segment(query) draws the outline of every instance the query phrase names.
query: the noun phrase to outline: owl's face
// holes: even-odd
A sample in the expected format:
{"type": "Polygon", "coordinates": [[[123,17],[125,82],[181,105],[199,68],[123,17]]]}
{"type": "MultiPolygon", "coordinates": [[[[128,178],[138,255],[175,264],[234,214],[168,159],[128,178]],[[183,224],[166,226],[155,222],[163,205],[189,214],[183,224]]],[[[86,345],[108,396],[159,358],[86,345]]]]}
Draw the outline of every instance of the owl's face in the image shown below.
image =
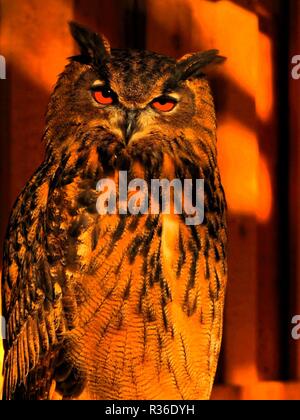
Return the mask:
{"type": "MultiPolygon", "coordinates": [[[[152,176],[162,175],[162,168],[166,162],[166,155],[170,156],[174,167],[184,158],[190,160],[196,156],[205,160],[209,159],[209,150],[214,155],[215,145],[215,119],[213,103],[208,84],[202,73],[203,66],[222,60],[216,50],[188,55],[179,60],[154,53],[145,51],[110,49],[107,40],[72,22],[71,31],[81,50],[81,55],[74,57],[60,78],[51,100],[48,115],[48,134],[51,139],[49,148],[59,154],[72,147],[87,148],[96,145],[104,171],[108,172],[117,168],[128,169],[133,162],[140,162],[152,176]],[[198,139],[204,144],[199,148],[198,139]]],[[[171,172],[169,166],[165,172],[171,172]]]]}

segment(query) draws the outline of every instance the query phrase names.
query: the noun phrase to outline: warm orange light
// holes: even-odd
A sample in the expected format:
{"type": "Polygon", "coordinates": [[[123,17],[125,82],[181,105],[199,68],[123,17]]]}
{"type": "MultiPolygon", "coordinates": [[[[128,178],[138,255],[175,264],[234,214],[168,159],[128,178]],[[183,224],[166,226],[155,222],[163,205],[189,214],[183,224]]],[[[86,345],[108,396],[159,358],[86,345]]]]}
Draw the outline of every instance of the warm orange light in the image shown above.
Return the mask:
{"type": "Polygon", "coordinates": [[[256,110],[257,114],[261,121],[266,122],[269,120],[272,115],[273,107],[274,103],[273,86],[273,76],[272,53],[272,45],[271,41],[269,37],[259,32],[258,52],[259,56],[259,62],[264,64],[258,68],[257,75],[257,83],[255,95],[256,99],[256,110]]]}
{"type": "Polygon", "coordinates": [[[258,175],[257,180],[258,184],[257,199],[257,203],[256,214],[258,221],[263,222],[267,222],[270,216],[272,207],[272,190],[271,183],[270,174],[267,163],[265,158],[261,155],[259,158],[258,167],[258,175]]]}
{"type": "Polygon", "coordinates": [[[232,118],[227,118],[220,126],[218,133],[219,141],[218,145],[219,153],[219,163],[221,172],[222,180],[226,193],[229,210],[234,213],[256,216],[261,221],[266,221],[270,215],[272,203],[272,195],[270,177],[264,157],[260,155],[256,136],[255,132],[243,126],[232,118]]]}
{"type": "Polygon", "coordinates": [[[192,45],[202,44],[205,49],[216,48],[228,59],[222,67],[222,74],[226,74],[242,91],[249,95],[253,95],[257,88],[257,67],[252,64],[257,63],[258,53],[258,20],[256,15],[231,1],[223,0],[216,3],[208,1],[195,2],[194,0],[188,0],[195,19],[199,24],[200,32],[192,32],[192,45]]]}
{"type": "Polygon", "coordinates": [[[256,103],[257,113],[259,117],[262,121],[267,121],[271,115],[274,100],[273,94],[272,44],[269,37],[259,31],[257,15],[230,1],[224,0],[217,3],[205,1],[199,3],[193,0],[189,0],[190,6],[193,11],[193,16],[199,23],[201,30],[201,34],[192,32],[192,45],[196,45],[200,43],[207,49],[217,47],[226,58],[228,59],[222,67],[222,73],[232,80],[245,94],[254,98],[256,103]],[[256,63],[264,63],[260,67],[256,63]],[[217,32],[214,28],[218,28],[217,32]]]}
{"type": "Polygon", "coordinates": [[[256,210],[257,182],[257,168],[259,156],[257,141],[255,134],[248,129],[242,126],[236,121],[232,119],[228,119],[221,124],[218,132],[219,162],[223,184],[225,189],[229,210],[236,213],[247,214],[255,214],[256,210]]]}
{"type": "Polygon", "coordinates": [[[57,13],[52,12],[55,10],[53,2],[44,3],[42,8],[36,0],[30,6],[25,2],[18,1],[12,2],[3,2],[2,18],[1,22],[2,48],[8,63],[11,62],[17,63],[17,67],[21,74],[28,79],[33,81],[34,85],[50,93],[59,73],[63,70],[66,63],[66,58],[73,54],[73,42],[70,36],[67,23],[73,16],[73,6],[71,0],[67,0],[59,3],[59,20],[57,13]],[[38,8],[38,13],[33,12],[35,7],[38,8]],[[28,19],[28,16],[34,16],[34,20],[28,19]],[[18,16],[18,19],[12,19],[11,16],[18,16]],[[65,24],[61,25],[64,20],[65,24]]]}

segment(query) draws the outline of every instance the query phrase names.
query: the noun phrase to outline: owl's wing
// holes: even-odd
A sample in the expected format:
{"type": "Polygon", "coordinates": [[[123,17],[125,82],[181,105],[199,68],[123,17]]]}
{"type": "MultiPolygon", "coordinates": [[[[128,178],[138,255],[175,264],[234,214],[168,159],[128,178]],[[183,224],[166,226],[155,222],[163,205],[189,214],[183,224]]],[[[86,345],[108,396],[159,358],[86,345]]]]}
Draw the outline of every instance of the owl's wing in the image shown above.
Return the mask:
{"type": "Polygon", "coordinates": [[[4,387],[3,394],[5,399],[17,398],[34,399],[47,397],[51,385],[53,360],[57,355],[67,323],[62,308],[62,289],[60,284],[58,264],[54,261],[50,264],[46,248],[50,246],[46,240],[46,226],[48,217],[47,210],[48,184],[47,177],[49,171],[46,165],[42,165],[18,198],[11,215],[4,247],[4,253],[2,279],[2,291],[3,313],[6,323],[7,338],[4,342],[5,349],[4,372],[4,387]]]}

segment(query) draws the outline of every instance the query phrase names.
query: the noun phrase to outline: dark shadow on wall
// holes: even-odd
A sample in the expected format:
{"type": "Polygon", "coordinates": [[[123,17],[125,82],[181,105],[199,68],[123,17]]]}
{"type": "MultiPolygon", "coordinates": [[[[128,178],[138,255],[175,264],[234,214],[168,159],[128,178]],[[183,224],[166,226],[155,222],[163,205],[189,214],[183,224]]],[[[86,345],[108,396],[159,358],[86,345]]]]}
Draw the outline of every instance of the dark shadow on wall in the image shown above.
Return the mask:
{"type": "Polygon", "coordinates": [[[159,53],[171,56],[178,59],[185,54],[201,49],[201,32],[200,30],[199,37],[200,44],[194,45],[192,43],[191,28],[193,28],[193,15],[190,6],[182,0],[178,0],[177,6],[175,10],[170,10],[170,15],[166,17],[164,26],[159,22],[156,15],[152,13],[151,8],[148,2],[147,17],[147,25],[145,29],[147,31],[146,38],[146,44],[147,48],[159,53]]]}
{"type": "Polygon", "coordinates": [[[99,33],[103,33],[109,40],[113,48],[128,48],[145,49],[145,35],[146,15],[145,0],[100,0],[92,0],[88,1],[84,0],[74,0],[74,19],[79,22],[93,29],[99,33]]]}

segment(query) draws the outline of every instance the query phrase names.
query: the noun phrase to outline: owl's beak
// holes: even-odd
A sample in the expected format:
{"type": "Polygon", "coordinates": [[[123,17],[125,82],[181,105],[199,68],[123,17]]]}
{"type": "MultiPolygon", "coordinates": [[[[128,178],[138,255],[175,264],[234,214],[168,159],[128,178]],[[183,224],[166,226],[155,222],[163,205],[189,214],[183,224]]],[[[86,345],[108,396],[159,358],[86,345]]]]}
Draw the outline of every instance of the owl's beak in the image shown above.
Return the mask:
{"type": "Polygon", "coordinates": [[[138,110],[131,110],[126,112],[125,128],[124,133],[125,141],[126,145],[128,144],[134,132],[136,131],[137,127],[137,122],[140,111],[138,110]]]}

